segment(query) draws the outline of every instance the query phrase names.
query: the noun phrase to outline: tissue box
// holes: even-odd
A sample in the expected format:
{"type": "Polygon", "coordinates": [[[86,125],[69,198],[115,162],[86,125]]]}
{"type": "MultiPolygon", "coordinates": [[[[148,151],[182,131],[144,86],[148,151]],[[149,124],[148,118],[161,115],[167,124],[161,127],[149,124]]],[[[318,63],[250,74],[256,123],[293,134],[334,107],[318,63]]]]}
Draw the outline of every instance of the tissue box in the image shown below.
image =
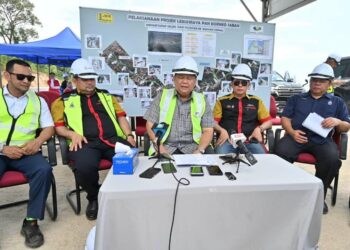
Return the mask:
{"type": "Polygon", "coordinates": [[[131,154],[121,153],[116,153],[112,160],[113,164],[113,173],[114,175],[121,174],[128,174],[132,175],[138,163],[138,149],[136,148],[132,148],[131,150],[131,154]]]}

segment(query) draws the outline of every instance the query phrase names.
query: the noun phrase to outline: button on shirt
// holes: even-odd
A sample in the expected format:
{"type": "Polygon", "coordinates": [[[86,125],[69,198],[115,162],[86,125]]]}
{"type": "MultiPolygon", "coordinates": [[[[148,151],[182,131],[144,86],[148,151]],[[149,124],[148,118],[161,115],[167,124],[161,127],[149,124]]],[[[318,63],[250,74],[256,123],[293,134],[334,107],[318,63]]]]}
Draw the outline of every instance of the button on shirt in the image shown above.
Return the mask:
{"type": "Polygon", "coordinates": [[[332,117],[345,121],[350,122],[348,111],[346,106],[344,102],[340,97],[334,96],[330,94],[326,94],[318,99],[313,98],[309,92],[293,96],[289,99],[285,108],[282,114],[282,116],[289,118],[291,121],[293,129],[297,130],[301,130],[305,132],[309,140],[315,143],[323,144],[327,140],[331,140],[332,133],[329,134],[327,138],[324,138],[302,126],[302,123],[311,112],[315,112],[324,118],[332,117]]]}

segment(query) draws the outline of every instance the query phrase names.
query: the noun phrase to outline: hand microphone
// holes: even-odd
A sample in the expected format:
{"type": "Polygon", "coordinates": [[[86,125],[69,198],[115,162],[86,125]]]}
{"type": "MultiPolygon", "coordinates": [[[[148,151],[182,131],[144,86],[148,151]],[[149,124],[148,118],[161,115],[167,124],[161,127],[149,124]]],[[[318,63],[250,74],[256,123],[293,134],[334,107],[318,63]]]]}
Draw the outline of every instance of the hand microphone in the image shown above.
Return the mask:
{"type": "Polygon", "coordinates": [[[159,141],[163,138],[169,126],[169,125],[163,122],[162,122],[158,124],[156,123],[153,125],[152,130],[159,141]]]}
{"type": "Polygon", "coordinates": [[[234,148],[238,148],[239,153],[240,153],[244,154],[249,163],[252,165],[256,164],[257,162],[256,158],[253,155],[247,148],[244,143],[245,139],[246,141],[246,136],[242,133],[232,133],[231,136],[232,144],[234,148]]]}

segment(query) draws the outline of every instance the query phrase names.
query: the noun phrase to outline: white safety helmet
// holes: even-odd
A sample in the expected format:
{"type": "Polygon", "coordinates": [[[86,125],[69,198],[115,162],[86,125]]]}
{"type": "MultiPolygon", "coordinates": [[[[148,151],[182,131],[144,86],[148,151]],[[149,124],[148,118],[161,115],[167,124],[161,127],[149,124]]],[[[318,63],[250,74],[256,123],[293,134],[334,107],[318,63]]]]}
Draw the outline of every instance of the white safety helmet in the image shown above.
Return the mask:
{"type": "Polygon", "coordinates": [[[234,69],[232,72],[232,79],[249,80],[249,81],[252,80],[252,73],[250,67],[246,64],[238,64],[234,69]]]}
{"type": "Polygon", "coordinates": [[[339,54],[333,53],[329,55],[328,58],[329,59],[333,59],[334,60],[339,64],[341,60],[341,56],[339,54]]]}
{"type": "Polygon", "coordinates": [[[333,69],[330,65],[326,63],[323,63],[315,67],[313,71],[308,76],[312,78],[325,79],[333,80],[332,79],[334,78],[334,73],[333,69]]]}
{"type": "Polygon", "coordinates": [[[196,62],[192,57],[188,56],[181,56],[176,62],[174,67],[172,71],[175,74],[188,74],[195,75],[197,76],[199,74],[198,67],[196,62]]]}
{"type": "Polygon", "coordinates": [[[80,58],[78,59],[77,59],[72,63],[70,72],[74,75],[80,77],[78,78],[87,79],[97,78],[97,74],[92,66],[86,59],[80,58]]]}

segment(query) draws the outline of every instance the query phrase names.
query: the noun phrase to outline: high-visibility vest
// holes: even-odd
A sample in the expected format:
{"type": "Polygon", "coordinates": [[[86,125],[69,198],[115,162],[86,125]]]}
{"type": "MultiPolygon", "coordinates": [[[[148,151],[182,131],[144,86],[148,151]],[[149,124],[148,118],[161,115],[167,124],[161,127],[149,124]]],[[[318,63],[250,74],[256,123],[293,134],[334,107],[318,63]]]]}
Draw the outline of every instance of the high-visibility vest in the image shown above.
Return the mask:
{"type": "MultiPolygon", "coordinates": [[[[164,143],[169,135],[171,129],[173,117],[175,111],[177,100],[175,93],[175,89],[163,89],[163,90],[160,102],[160,112],[159,123],[163,122],[169,125],[167,130],[160,143],[164,143]]],[[[199,144],[202,133],[201,120],[205,112],[206,103],[204,95],[200,93],[193,91],[191,99],[191,115],[192,129],[193,139],[195,143],[199,144]]],[[[149,155],[151,155],[156,151],[151,143],[149,151],[149,155]]]]}
{"type": "MultiPolygon", "coordinates": [[[[80,95],[75,93],[71,93],[67,98],[63,97],[64,105],[64,110],[66,122],[70,129],[81,135],[84,135],[82,119],[82,111],[81,104],[80,95]]],[[[116,115],[115,110],[113,105],[112,96],[109,94],[97,91],[97,94],[103,106],[107,112],[114,125],[118,137],[120,137],[126,140],[126,136],[123,131],[118,124],[116,115]]]]}
{"type": "Polygon", "coordinates": [[[40,122],[39,122],[41,110],[41,103],[39,97],[32,90],[28,90],[26,94],[28,98],[28,101],[23,113],[15,119],[13,117],[8,111],[7,105],[3,94],[3,90],[1,87],[0,92],[0,141],[6,142],[6,144],[11,145],[21,146],[27,142],[35,139],[36,135],[36,131],[40,126],[40,122]]]}
{"type": "Polygon", "coordinates": [[[333,86],[329,86],[329,89],[328,87],[327,93],[334,93],[334,87],[333,86]]]}

